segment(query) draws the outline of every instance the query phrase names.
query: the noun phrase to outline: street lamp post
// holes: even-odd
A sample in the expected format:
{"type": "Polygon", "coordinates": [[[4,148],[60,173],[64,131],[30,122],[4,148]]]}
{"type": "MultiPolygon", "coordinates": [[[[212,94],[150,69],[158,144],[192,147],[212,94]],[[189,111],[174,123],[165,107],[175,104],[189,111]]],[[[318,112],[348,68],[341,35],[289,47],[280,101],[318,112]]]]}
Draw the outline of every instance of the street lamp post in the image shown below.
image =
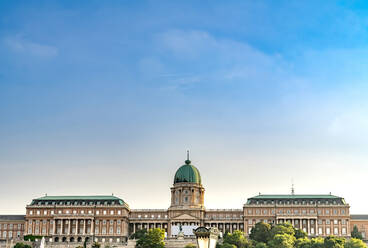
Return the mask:
{"type": "Polygon", "coordinates": [[[218,239],[219,231],[217,228],[209,228],[203,227],[199,227],[193,231],[196,236],[198,248],[215,248],[218,239]]]}

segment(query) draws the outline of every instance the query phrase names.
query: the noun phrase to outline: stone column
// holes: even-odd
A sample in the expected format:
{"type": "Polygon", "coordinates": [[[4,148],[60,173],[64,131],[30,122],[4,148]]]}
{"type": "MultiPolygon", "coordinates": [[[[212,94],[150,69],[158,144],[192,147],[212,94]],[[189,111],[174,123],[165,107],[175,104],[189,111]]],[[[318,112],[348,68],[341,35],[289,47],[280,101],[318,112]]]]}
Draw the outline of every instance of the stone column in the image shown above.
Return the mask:
{"type": "Polygon", "coordinates": [[[318,221],[318,217],[315,221],[315,227],[316,231],[315,229],[315,235],[317,236],[321,235],[319,233],[318,221]]]}
{"type": "Polygon", "coordinates": [[[83,233],[81,234],[85,235],[86,231],[86,221],[84,218],[83,223],[83,233]]]}
{"type": "Polygon", "coordinates": [[[79,221],[80,220],[76,219],[76,234],[79,234],[79,229],[78,231],[79,227],[79,221]]]}
{"type": "Polygon", "coordinates": [[[63,227],[64,229],[63,222],[64,222],[62,218],[60,221],[61,221],[61,233],[59,234],[63,234],[63,230],[64,232],[63,227]]]}
{"type": "Polygon", "coordinates": [[[91,235],[94,235],[94,219],[92,219],[91,222],[91,235]]]}
{"type": "Polygon", "coordinates": [[[307,234],[310,235],[310,219],[307,219],[307,234]]]}
{"type": "Polygon", "coordinates": [[[71,225],[72,221],[70,218],[68,221],[69,225],[68,226],[68,235],[72,234],[71,233],[71,225]]]}
{"type": "Polygon", "coordinates": [[[53,221],[53,235],[57,234],[56,233],[56,225],[57,221],[55,218],[53,221]]]}

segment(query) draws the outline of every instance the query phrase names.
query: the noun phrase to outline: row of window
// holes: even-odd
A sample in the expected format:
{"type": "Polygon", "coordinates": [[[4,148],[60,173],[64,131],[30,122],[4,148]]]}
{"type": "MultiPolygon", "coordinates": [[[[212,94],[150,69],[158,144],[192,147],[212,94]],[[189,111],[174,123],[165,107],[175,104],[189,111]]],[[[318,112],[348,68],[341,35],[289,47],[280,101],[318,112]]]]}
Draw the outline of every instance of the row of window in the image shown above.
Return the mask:
{"type": "Polygon", "coordinates": [[[21,229],[21,226],[23,225],[19,224],[0,224],[0,230],[1,228],[6,229],[21,229]]]}
{"type": "MultiPolygon", "coordinates": [[[[42,232],[40,234],[40,228],[36,227],[35,229],[35,233],[36,235],[41,234],[46,235],[47,233],[47,232],[46,228],[42,228],[42,232]]],[[[68,228],[65,228],[63,233],[61,228],[57,228],[57,234],[64,234],[68,233],[68,228]]],[[[101,232],[101,234],[107,234],[107,229],[106,227],[102,227],[101,232]]],[[[114,234],[114,228],[110,226],[108,234],[114,234]]],[[[116,229],[116,234],[121,234],[121,229],[122,228],[118,227],[116,229]]],[[[71,234],[77,234],[76,229],[77,228],[72,228],[71,230],[71,234]]],[[[89,228],[87,228],[86,233],[89,234],[91,233],[91,229],[89,228]]],[[[99,234],[99,228],[96,228],[95,230],[95,234],[99,234]]],[[[84,232],[83,228],[79,228],[79,233],[83,233],[84,232]]],[[[28,233],[32,233],[32,229],[30,228],[29,227],[28,233]]],[[[50,230],[51,235],[53,231],[54,230],[50,230]]]]}
{"type": "MultiPolygon", "coordinates": [[[[4,232],[0,232],[0,238],[5,238],[3,239],[9,238],[13,238],[13,231],[7,231],[9,232],[5,231],[2,231],[4,232]]],[[[16,233],[17,237],[20,237],[21,233],[22,232],[18,231],[16,233]]],[[[15,232],[14,233],[15,235],[15,232]]]]}
{"type": "MultiPolygon", "coordinates": [[[[155,217],[155,215],[150,215],[150,217],[147,213],[146,215],[145,213],[144,218],[149,218],[154,219],[155,217]]],[[[159,219],[161,218],[161,217],[160,213],[159,215],[156,216],[158,220],[159,219]]],[[[164,218],[167,219],[168,217],[168,215],[164,215],[164,218]]],[[[142,218],[142,215],[138,215],[138,218],[142,218]]]]}
{"type": "MultiPolygon", "coordinates": [[[[328,225],[332,223],[335,225],[338,225],[340,222],[342,225],[346,225],[347,224],[347,220],[345,219],[338,220],[336,219],[332,220],[328,219],[325,220],[319,219],[318,222],[319,225],[322,225],[324,222],[327,226],[328,225]]],[[[274,223],[274,220],[262,220],[264,219],[259,220],[255,220],[249,219],[248,222],[249,226],[250,225],[260,222],[271,223],[269,224],[274,223]]],[[[295,225],[297,225],[300,223],[298,219],[295,219],[294,222],[295,225]]],[[[315,220],[311,219],[313,220],[310,220],[310,224],[313,225],[315,224],[315,220]]],[[[307,224],[307,220],[303,219],[301,223],[303,224],[307,224]]],[[[280,220],[280,222],[283,222],[283,220],[280,220]]],[[[291,221],[286,221],[289,222],[291,221]]]]}
{"type": "MultiPolygon", "coordinates": [[[[59,210],[58,209],[57,214],[93,214],[93,210],[89,210],[87,211],[83,210],[77,211],[79,210],[59,210]]],[[[97,210],[95,211],[96,215],[104,214],[103,215],[111,214],[109,215],[115,215],[115,214],[119,215],[123,214],[121,210],[109,210],[111,211],[105,210],[97,210]]],[[[47,211],[49,210],[42,210],[44,211],[37,210],[34,212],[33,210],[29,210],[29,215],[34,215],[35,212],[35,215],[46,215],[50,214],[54,216],[55,212],[54,210],[47,211]]]]}
{"type": "Polygon", "coordinates": [[[293,200],[295,201],[287,200],[250,200],[248,204],[254,204],[258,205],[261,204],[268,205],[272,204],[272,205],[276,204],[283,205],[292,205],[290,204],[299,205],[312,205],[316,204],[323,205],[344,205],[344,203],[343,201],[339,201],[333,200],[334,201],[323,200],[319,200],[317,201],[313,200],[307,201],[309,200],[293,200]]]}
{"type": "Polygon", "coordinates": [[[89,205],[121,205],[124,203],[120,200],[116,200],[118,201],[39,201],[31,205],[71,205],[80,205],[84,206],[89,205]]]}
{"type": "MultiPolygon", "coordinates": [[[[114,224],[115,220],[103,220],[101,221],[104,225],[108,222],[110,222],[110,225],[112,225],[114,224]]],[[[36,226],[37,224],[38,226],[41,221],[39,220],[35,220],[36,226]]],[[[62,220],[58,220],[57,219],[56,224],[61,224],[62,222],[62,220]]],[[[121,220],[116,220],[117,224],[119,225],[121,224],[121,220]]],[[[80,220],[79,222],[81,225],[84,224],[84,220],[80,220]]],[[[100,223],[100,220],[95,220],[95,224],[99,224],[100,223]]],[[[42,220],[43,225],[47,223],[47,220],[42,220]]],[[[75,224],[76,222],[76,220],[71,220],[72,224],[75,224]]],[[[67,224],[69,223],[69,220],[65,220],[64,223],[67,224]]],[[[87,224],[91,224],[91,220],[87,220],[87,224]]],[[[55,222],[52,220],[50,220],[50,224],[52,224],[55,222]]],[[[31,225],[32,224],[32,220],[29,220],[29,224],[31,225]]]]}
{"type": "MultiPolygon", "coordinates": [[[[309,211],[305,210],[306,209],[299,211],[298,209],[290,210],[291,209],[285,210],[281,209],[276,211],[275,209],[269,210],[265,209],[261,211],[260,209],[256,209],[255,212],[255,214],[269,214],[267,213],[275,214],[276,212],[280,214],[286,213],[289,214],[293,213],[296,214],[307,214],[307,213],[311,214],[315,214],[316,212],[314,209],[310,209],[309,211]]],[[[339,214],[344,215],[345,213],[345,209],[341,209],[340,211],[336,209],[335,208],[332,212],[328,209],[327,209],[323,211],[320,209],[318,209],[317,212],[318,214],[323,214],[328,215],[331,213],[335,214],[333,215],[337,215],[339,214]]],[[[253,210],[249,209],[248,210],[248,214],[252,214],[253,212],[253,210]]]]}
{"type": "Polygon", "coordinates": [[[225,218],[229,219],[232,218],[237,219],[235,218],[240,218],[243,216],[234,214],[233,215],[229,214],[221,214],[215,215],[217,214],[213,214],[211,215],[206,216],[207,218],[220,219],[225,218]]]}

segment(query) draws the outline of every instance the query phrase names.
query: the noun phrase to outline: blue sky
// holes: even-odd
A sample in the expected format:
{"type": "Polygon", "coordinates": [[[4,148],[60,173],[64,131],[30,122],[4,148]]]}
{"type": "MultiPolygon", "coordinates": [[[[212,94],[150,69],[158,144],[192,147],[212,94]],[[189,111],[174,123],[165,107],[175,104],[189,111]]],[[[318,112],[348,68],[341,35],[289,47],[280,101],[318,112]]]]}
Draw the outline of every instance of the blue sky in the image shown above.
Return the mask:
{"type": "Polygon", "coordinates": [[[46,194],[115,194],[127,201],[132,208],[166,208],[169,204],[169,191],[175,171],[184,161],[187,149],[191,149],[191,159],[201,172],[206,192],[206,207],[240,208],[247,198],[259,193],[288,193],[293,179],[297,193],[332,193],[347,198],[353,213],[366,213],[367,200],[361,197],[360,190],[365,188],[368,140],[368,4],[364,1],[260,1],[1,1],[0,6],[0,166],[3,175],[0,180],[0,213],[22,213],[31,199],[46,194]]]}

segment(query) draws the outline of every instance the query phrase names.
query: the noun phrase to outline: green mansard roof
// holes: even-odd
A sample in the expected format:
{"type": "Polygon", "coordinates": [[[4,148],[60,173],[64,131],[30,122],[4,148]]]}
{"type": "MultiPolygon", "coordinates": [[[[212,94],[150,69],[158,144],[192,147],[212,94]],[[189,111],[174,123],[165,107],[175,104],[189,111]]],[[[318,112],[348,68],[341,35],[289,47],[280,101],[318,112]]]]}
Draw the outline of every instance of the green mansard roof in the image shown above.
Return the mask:
{"type": "Polygon", "coordinates": [[[190,160],[186,160],[185,163],[185,165],[181,166],[177,171],[174,178],[174,184],[177,183],[185,182],[201,184],[201,177],[198,169],[193,165],[192,165],[190,160]]]}
{"type": "Polygon", "coordinates": [[[262,194],[249,198],[248,199],[247,204],[257,204],[261,203],[266,204],[272,203],[274,201],[287,202],[291,200],[292,201],[300,202],[307,201],[314,201],[319,204],[346,204],[344,198],[337,196],[336,196],[329,194],[279,194],[281,195],[275,194],[276,195],[271,194],[267,195],[262,194]]]}
{"type": "Polygon", "coordinates": [[[115,196],[111,195],[95,195],[91,196],[46,196],[34,199],[37,200],[121,200],[121,199],[115,196]]]}
{"type": "Polygon", "coordinates": [[[128,206],[122,199],[112,195],[94,195],[90,196],[44,196],[39,198],[33,199],[31,205],[53,205],[58,204],[73,205],[77,204],[78,205],[83,205],[94,204],[92,205],[101,204],[105,204],[110,205],[114,204],[119,205],[124,205],[128,206]]]}
{"type": "Polygon", "coordinates": [[[300,195],[294,194],[276,195],[261,195],[263,194],[252,197],[250,198],[255,199],[340,199],[341,197],[336,196],[328,194],[319,194],[315,195],[311,194],[300,195]]]}

